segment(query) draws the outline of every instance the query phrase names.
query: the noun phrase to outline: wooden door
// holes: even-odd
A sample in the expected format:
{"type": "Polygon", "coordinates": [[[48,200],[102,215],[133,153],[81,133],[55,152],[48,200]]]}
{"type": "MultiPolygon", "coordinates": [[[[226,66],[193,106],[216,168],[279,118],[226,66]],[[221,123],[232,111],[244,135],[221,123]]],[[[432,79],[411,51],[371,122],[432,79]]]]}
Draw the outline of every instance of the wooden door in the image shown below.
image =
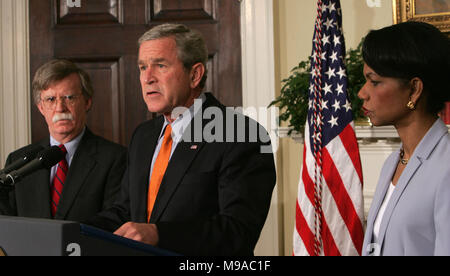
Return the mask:
{"type": "MultiPolygon", "coordinates": [[[[209,53],[208,69],[209,73],[206,91],[210,91],[227,106],[242,106],[241,48],[240,33],[240,1],[236,0],[30,0],[30,70],[32,79],[38,67],[52,58],[65,58],[73,61],[88,72],[92,79],[95,92],[92,109],[88,117],[88,126],[94,133],[121,144],[127,145],[136,126],[155,115],[149,113],[142,98],[137,65],[138,39],[142,34],[153,26],[168,22],[182,23],[202,32],[207,42],[209,53]]],[[[32,133],[33,142],[40,140],[48,135],[48,130],[44,120],[37,109],[33,104],[31,113],[32,133]]]]}

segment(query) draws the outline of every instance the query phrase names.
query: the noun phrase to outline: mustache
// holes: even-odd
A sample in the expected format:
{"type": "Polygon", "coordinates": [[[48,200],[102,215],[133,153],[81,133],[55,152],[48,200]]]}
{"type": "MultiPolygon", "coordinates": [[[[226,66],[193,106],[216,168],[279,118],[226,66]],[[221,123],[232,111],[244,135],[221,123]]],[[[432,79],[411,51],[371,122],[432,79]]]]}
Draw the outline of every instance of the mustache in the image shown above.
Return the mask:
{"type": "Polygon", "coordinates": [[[73,117],[71,113],[57,113],[59,114],[55,114],[52,119],[53,123],[55,123],[62,120],[73,120],[73,117]]]}

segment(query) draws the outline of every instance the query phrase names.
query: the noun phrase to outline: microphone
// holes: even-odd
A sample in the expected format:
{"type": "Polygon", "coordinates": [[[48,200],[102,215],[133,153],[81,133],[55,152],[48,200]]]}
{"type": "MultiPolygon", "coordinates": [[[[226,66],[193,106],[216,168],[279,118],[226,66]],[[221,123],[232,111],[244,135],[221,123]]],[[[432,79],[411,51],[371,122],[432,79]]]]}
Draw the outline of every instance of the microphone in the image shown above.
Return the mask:
{"type": "Polygon", "coordinates": [[[5,176],[12,171],[19,169],[31,160],[35,158],[44,148],[43,146],[38,145],[27,151],[23,157],[13,162],[0,171],[0,176],[5,176]]]}
{"type": "Polygon", "coordinates": [[[49,169],[55,165],[65,157],[65,153],[57,146],[53,146],[50,148],[45,150],[38,154],[37,158],[31,161],[19,169],[11,172],[5,176],[0,179],[0,183],[4,185],[11,186],[18,182],[24,177],[33,172],[44,168],[49,169]]]}

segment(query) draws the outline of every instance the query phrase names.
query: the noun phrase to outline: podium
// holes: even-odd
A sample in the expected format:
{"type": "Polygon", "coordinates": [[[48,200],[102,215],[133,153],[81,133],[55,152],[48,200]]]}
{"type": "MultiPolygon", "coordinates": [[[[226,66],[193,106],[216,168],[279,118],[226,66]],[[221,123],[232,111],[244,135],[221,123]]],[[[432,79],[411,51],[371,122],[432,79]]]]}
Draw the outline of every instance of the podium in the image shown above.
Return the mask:
{"type": "Polygon", "coordinates": [[[139,242],[121,237],[97,228],[75,222],[54,220],[29,218],[0,216],[0,256],[4,255],[9,256],[176,256],[177,254],[139,242]]]}

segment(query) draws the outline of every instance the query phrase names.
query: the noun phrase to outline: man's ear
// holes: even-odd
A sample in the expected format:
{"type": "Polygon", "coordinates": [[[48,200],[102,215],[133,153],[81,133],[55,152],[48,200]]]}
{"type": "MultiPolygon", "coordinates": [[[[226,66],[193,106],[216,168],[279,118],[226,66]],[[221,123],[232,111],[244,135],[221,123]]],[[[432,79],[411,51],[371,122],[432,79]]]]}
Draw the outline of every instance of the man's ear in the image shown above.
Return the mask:
{"type": "Polygon", "coordinates": [[[89,112],[92,106],[92,98],[90,98],[86,100],[86,112],[89,112]]]}
{"type": "Polygon", "coordinates": [[[194,65],[193,66],[191,70],[190,75],[191,80],[190,85],[192,89],[197,88],[201,81],[205,73],[205,67],[202,63],[198,63],[194,65]]]}
{"type": "Polygon", "coordinates": [[[37,107],[42,115],[43,116],[45,117],[44,112],[44,108],[41,100],[40,102],[36,104],[37,107]]]}

